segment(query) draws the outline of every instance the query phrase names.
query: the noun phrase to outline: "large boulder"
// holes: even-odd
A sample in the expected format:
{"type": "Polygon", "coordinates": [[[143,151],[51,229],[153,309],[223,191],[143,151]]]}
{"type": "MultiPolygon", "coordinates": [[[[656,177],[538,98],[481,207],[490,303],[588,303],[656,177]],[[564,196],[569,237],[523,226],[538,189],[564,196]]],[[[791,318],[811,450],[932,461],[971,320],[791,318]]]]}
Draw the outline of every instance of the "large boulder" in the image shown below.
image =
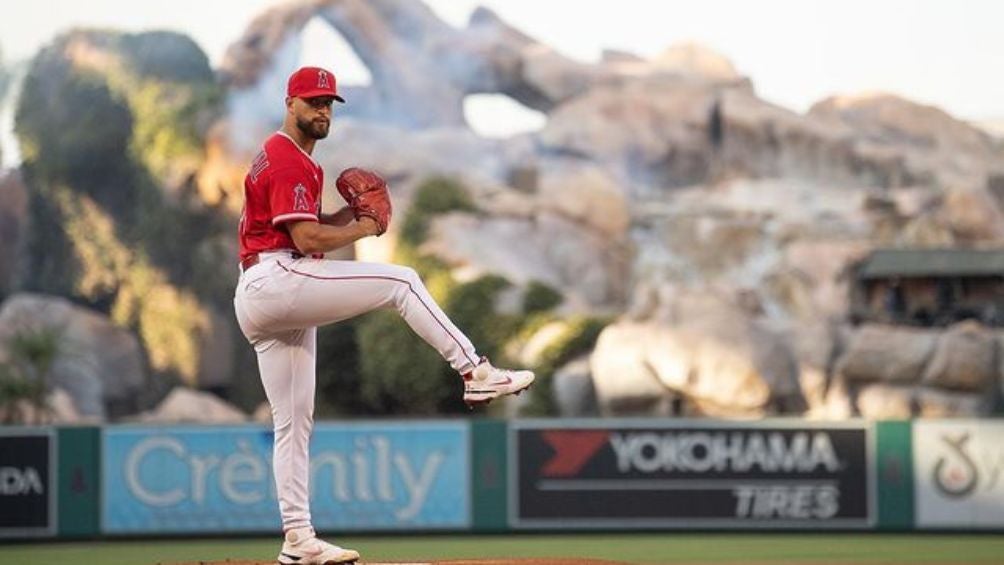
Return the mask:
{"type": "Polygon", "coordinates": [[[687,213],[686,205],[681,205],[679,210],[649,220],[650,232],[635,238],[639,249],[634,268],[642,278],[652,279],[655,285],[675,281],[685,284],[692,280],[709,281],[721,280],[723,284],[742,285],[763,275],[764,266],[776,264],[777,251],[764,227],[763,220],[748,212],[721,210],[714,213],[687,213]]]}
{"type": "Polygon", "coordinates": [[[212,424],[219,423],[241,423],[247,421],[247,416],[240,410],[212,394],[193,390],[181,387],[175,387],[154,410],[138,415],[138,421],[146,423],[161,423],[165,424],[184,423],[212,424]]]}
{"type": "Polygon", "coordinates": [[[865,95],[829,97],[813,106],[808,115],[837,127],[844,127],[857,153],[863,156],[890,155],[901,164],[900,176],[893,185],[925,184],[971,188],[983,186],[991,165],[1001,159],[1002,151],[985,132],[934,107],[920,104],[889,94],[865,94],[865,95]]]}
{"type": "Polygon", "coordinates": [[[664,385],[684,393],[687,398],[720,408],[720,412],[708,415],[725,416],[730,409],[744,414],[755,411],[762,415],[775,412],[773,401],[799,394],[791,357],[783,341],[760,328],[740,322],[736,332],[713,334],[684,329],[671,338],[671,344],[664,344],[663,348],[650,352],[650,361],[664,385]]]}
{"type": "Polygon", "coordinates": [[[599,414],[596,394],[591,373],[590,359],[588,355],[573,360],[560,368],[553,374],[552,394],[560,416],[565,417],[593,417],[599,414]]]}
{"type": "Polygon", "coordinates": [[[655,56],[651,62],[651,66],[660,71],[689,75],[694,75],[725,82],[738,80],[742,78],[732,63],[726,56],[698,43],[692,42],[682,42],[671,46],[655,56]]]}
{"type": "Polygon", "coordinates": [[[860,214],[865,192],[793,179],[738,179],[719,183],[712,189],[700,185],[675,191],[670,199],[643,200],[645,206],[635,205],[632,237],[635,250],[633,272],[635,283],[631,302],[640,304],[651,300],[646,294],[659,294],[662,287],[701,284],[722,289],[729,294],[753,294],[772,315],[790,322],[807,322],[846,315],[848,299],[848,267],[870,250],[869,222],[860,214]]]}
{"type": "Polygon", "coordinates": [[[849,277],[845,276],[850,266],[865,256],[869,250],[869,246],[864,239],[849,239],[833,240],[808,237],[794,240],[783,248],[783,256],[778,267],[765,278],[763,286],[766,295],[795,318],[809,321],[822,320],[845,315],[849,308],[849,277]]]}
{"type": "Polygon", "coordinates": [[[40,408],[27,399],[22,399],[12,404],[6,403],[0,406],[0,422],[21,425],[65,425],[96,424],[101,423],[98,417],[82,417],[77,410],[72,397],[64,389],[56,387],[45,398],[45,405],[40,408]]]}
{"type": "Polygon", "coordinates": [[[555,108],[539,137],[545,148],[587,156],[643,187],[664,189],[703,182],[710,179],[750,176],[811,178],[837,183],[851,182],[867,186],[907,186],[914,181],[897,150],[883,152],[856,146],[853,126],[836,120],[800,115],[758,99],[745,81],[724,82],[691,75],[644,74],[627,80],[597,81],[591,88],[555,108]]]}
{"type": "Polygon", "coordinates": [[[792,342],[799,365],[799,384],[807,406],[806,417],[820,419],[843,419],[849,417],[852,412],[851,401],[845,379],[833,372],[834,364],[846,346],[848,331],[846,327],[834,321],[828,322],[814,322],[795,325],[790,332],[792,342]]]}
{"type": "Polygon", "coordinates": [[[974,242],[1001,241],[1004,237],[1004,215],[993,196],[982,187],[956,187],[947,189],[942,212],[945,222],[955,237],[962,242],[974,242]]]}
{"type": "Polygon", "coordinates": [[[859,416],[870,419],[908,419],[913,415],[916,392],[914,387],[908,386],[890,385],[878,383],[863,386],[857,392],[854,402],[859,416]]]}
{"type": "Polygon", "coordinates": [[[734,89],[724,92],[719,99],[719,110],[721,117],[721,141],[716,164],[718,176],[735,177],[783,177],[821,180],[831,184],[845,184],[871,186],[896,186],[904,184],[902,166],[895,155],[869,155],[856,150],[852,142],[850,127],[799,114],[759,99],[749,90],[734,89]]]}
{"type": "Polygon", "coordinates": [[[11,358],[10,339],[18,335],[50,336],[57,341],[56,356],[50,371],[51,384],[67,391],[72,397],[76,408],[82,417],[100,420],[139,409],[138,399],[148,385],[139,344],[133,333],[116,326],[106,317],[88,309],[75,305],[63,298],[24,293],[20,293],[9,298],[0,309],[0,357],[11,358]]]}
{"type": "Polygon", "coordinates": [[[468,129],[459,127],[414,130],[391,124],[375,123],[357,119],[343,118],[333,128],[328,143],[318,144],[313,155],[333,179],[339,171],[352,166],[371,168],[387,178],[394,198],[400,196],[399,187],[402,179],[416,178],[421,179],[438,174],[465,178],[469,176],[502,177],[508,161],[505,151],[505,142],[480,138],[468,129]]]}
{"type": "Polygon", "coordinates": [[[653,187],[678,187],[705,181],[710,173],[712,148],[707,129],[710,112],[716,98],[713,84],[670,76],[651,76],[629,81],[620,81],[598,84],[583,94],[559,106],[550,114],[548,122],[538,137],[546,149],[585,156],[608,167],[623,178],[653,187]]]}
{"type": "Polygon", "coordinates": [[[832,333],[829,328],[821,324],[806,327],[794,332],[793,341],[795,352],[799,365],[799,382],[809,409],[813,410],[824,404],[826,395],[831,383],[830,375],[836,348],[832,333]]]}
{"type": "Polygon", "coordinates": [[[264,424],[270,426],[273,424],[271,407],[268,402],[261,402],[254,410],[251,415],[251,421],[254,422],[264,424]]]}
{"type": "Polygon", "coordinates": [[[781,334],[761,322],[718,304],[717,312],[691,304],[694,315],[681,308],[681,322],[671,325],[661,322],[622,322],[609,326],[602,332],[592,356],[591,369],[601,409],[611,413],[611,408],[633,399],[644,400],[651,406],[659,406],[659,399],[671,403],[679,396],[692,413],[724,417],[752,417],[775,413],[787,407],[794,412],[804,412],[795,357],[781,334]],[[698,309],[706,313],[703,319],[695,315],[698,309]]]}
{"type": "Polygon", "coordinates": [[[920,387],[917,391],[916,397],[917,409],[917,416],[922,418],[983,417],[990,415],[990,410],[992,405],[991,397],[986,394],[966,392],[949,391],[924,387],[920,387]]]}
{"type": "Polygon", "coordinates": [[[534,220],[501,217],[486,218],[464,213],[452,213],[435,218],[429,239],[422,247],[423,251],[439,257],[455,268],[478,272],[494,272],[502,275],[511,281],[520,284],[538,281],[565,291],[567,304],[584,309],[591,307],[615,305],[623,302],[627,276],[624,257],[619,244],[560,216],[543,213],[534,220]]]}
{"type": "Polygon", "coordinates": [[[600,334],[590,360],[590,368],[601,414],[605,416],[624,415],[673,415],[673,400],[679,396],[663,384],[647,360],[649,349],[660,347],[660,343],[668,336],[668,330],[648,324],[636,324],[621,322],[606,327],[600,334]]]}
{"type": "Polygon", "coordinates": [[[846,350],[838,362],[835,370],[851,381],[898,383],[916,383],[920,381],[925,369],[935,350],[939,332],[935,330],[909,328],[875,324],[866,324],[859,327],[851,339],[846,350]]]}
{"type": "Polygon", "coordinates": [[[85,423],[99,423],[96,417],[86,418],[81,416],[72,397],[68,392],[61,388],[55,388],[50,394],[48,398],[48,404],[53,424],[62,425],[73,425],[85,423]]]}
{"type": "Polygon", "coordinates": [[[615,240],[625,240],[631,219],[626,195],[616,180],[604,169],[587,161],[564,159],[549,159],[541,162],[538,188],[534,204],[538,210],[554,212],[585,227],[591,228],[603,236],[615,240]]]}
{"type": "Polygon", "coordinates": [[[952,326],[938,338],[936,349],[923,375],[923,381],[925,385],[957,390],[986,393],[992,389],[997,376],[998,343],[993,333],[977,322],[965,321],[952,326]]]}
{"type": "Polygon", "coordinates": [[[852,394],[845,378],[839,375],[827,375],[817,372],[804,370],[800,375],[800,383],[804,392],[807,409],[803,417],[819,420],[846,420],[854,415],[854,408],[852,394]]]}

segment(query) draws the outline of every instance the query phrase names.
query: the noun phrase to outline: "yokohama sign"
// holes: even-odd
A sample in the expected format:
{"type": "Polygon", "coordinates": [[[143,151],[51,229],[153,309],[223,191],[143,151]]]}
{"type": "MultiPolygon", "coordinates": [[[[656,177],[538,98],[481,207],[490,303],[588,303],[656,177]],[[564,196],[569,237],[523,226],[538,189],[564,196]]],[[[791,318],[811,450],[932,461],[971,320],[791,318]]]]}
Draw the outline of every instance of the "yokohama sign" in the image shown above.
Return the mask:
{"type": "Polygon", "coordinates": [[[511,520],[516,527],[792,527],[819,526],[868,527],[873,517],[870,429],[864,425],[809,427],[779,424],[743,425],[689,421],[654,425],[650,421],[618,422],[614,425],[596,420],[556,427],[549,422],[516,423],[511,431],[510,446],[513,462],[511,520]]]}

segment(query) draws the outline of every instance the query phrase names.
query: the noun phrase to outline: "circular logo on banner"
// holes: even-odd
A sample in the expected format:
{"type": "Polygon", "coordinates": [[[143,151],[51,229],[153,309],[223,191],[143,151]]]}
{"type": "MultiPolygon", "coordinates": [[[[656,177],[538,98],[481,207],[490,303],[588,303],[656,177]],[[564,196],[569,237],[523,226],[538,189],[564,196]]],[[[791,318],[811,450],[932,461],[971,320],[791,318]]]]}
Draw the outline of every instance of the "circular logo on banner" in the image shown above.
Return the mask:
{"type": "Polygon", "coordinates": [[[938,459],[933,469],[932,475],[933,483],[939,491],[946,496],[954,498],[961,498],[969,495],[975,490],[979,482],[979,474],[977,466],[966,450],[966,445],[970,438],[970,433],[965,433],[956,437],[942,436],[941,440],[945,443],[948,451],[948,456],[943,456],[938,459]]]}

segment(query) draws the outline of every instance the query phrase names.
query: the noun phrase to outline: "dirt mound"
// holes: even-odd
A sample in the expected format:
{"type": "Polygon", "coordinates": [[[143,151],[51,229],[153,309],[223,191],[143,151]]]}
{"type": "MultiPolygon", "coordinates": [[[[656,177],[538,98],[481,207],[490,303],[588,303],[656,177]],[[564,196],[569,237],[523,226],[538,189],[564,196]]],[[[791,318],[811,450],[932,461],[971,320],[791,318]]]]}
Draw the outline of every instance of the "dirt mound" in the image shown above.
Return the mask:
{"type": "MultiPolygon", "coordinates": [[[[511,559],[454,560],[444,561],[414,561],[378,562],[360,561],[358,565],[514,565],[628,565],[627,563],[613,561],[577,558],[515,558],[511,559]]],[[[178,563],[172,565],[275,565],[275,561],[237,561],[227,560],[225,561],[205,561],[178,563]]]]}

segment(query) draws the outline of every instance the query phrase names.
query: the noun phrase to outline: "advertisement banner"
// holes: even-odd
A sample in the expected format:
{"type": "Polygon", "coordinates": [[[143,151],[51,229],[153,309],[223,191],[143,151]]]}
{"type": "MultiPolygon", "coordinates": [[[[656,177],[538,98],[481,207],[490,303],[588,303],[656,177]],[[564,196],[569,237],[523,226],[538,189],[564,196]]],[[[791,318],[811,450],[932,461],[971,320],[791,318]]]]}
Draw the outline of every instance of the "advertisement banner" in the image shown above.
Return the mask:
{"type": "Polygon", "coordinates": [[[1004,528],[1004,433],[1004,422],[988,420],[916,420],[913,425],[913,442],[916,512],[917,527],[956,528],[1004,528]]]}
{"type": "Polygon", "coordinates": [[[868,527],[874,520],[871,427],[863,424],[813,426],[802,423],[773,422],[750,424],[697,421],[595,421],[556,424],[544,421],[515,423],[510,431],[511,524],[515,527],[553,528],[724,527],[868,527]]]}
{"type": "MultiPolygon", "coordinates": [[[[281,527],[272,470],[272,432],[259,426],[233,427],[137,427],[107,428],[103,440],[102,528],[105,533],[198,533],[217,531],[276,531],[281,527]]],[[[315,427],[310,446],[311,460],[310,481],[312,522],[318,530],[456,529],[469,527],[470,519],[468,452],[468,426],[464,423],[426,422],[322,424],[315,427]]]]}
{"type": "Polygon", "coordinates": [[[56,468],[55,441],[52,431],[48,429],[14,428],[6,429],[0,428],[0,537],[45,536],[55,534],[56,508],[55,472],[56,468]]]}

